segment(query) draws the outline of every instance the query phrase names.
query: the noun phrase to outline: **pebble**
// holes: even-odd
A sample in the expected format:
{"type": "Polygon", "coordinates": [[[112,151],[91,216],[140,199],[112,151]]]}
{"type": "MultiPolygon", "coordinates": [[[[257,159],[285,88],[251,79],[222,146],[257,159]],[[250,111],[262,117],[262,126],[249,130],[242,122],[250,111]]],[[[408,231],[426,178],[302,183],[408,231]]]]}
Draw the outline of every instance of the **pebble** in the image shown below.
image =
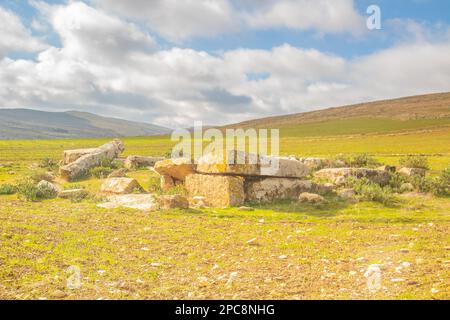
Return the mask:
{"type": "Polygon", "coordinates": [[[402,278],[395,278],[390,280],[395,283],[401,282],[403,282],[406,280],[402,278]]]}
{"type": "Polygon", "coordinates": [[[403,248],[399,250],[401,251],[399,252],[404,253],[409,253],[409,250],[405,248],[403,248]]]}
{"type": "Polygon", "coordinates": [[[252,245],[257,245],[257,238],[254,238],[249,240],[248,239],[247,244],[252,245]]]}
{"type": "Polygon", "coordinates": [[[52,292],[52,297],[59,299],[66,297],[67,295],[64,291],[60,290],[56,290],[52,292]]]}
{"type": "Polygon", "coordinates": [[[287,259],[287,256],[285,255],[280,255],[279,258],[280,259],[282,260],[287,259]]]}

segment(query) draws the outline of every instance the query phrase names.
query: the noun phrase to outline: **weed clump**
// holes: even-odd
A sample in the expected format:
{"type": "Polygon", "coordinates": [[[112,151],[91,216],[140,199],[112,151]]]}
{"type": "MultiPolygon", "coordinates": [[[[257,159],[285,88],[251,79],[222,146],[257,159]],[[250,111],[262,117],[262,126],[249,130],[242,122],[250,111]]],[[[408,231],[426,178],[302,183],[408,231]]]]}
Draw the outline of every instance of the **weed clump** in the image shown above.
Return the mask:
{"type": "Polygon", "coordinates": [[[418,168],[428,170],[429,166],[427,158],[425,157],[413,155],[410,155],[406,157],[401,159],[400,160],[399,162],[401,166],[409,168],[418,168]]]}
{"type": "Polygon", "coordinates": [[[17,191],[17,189],[15,185],[9,184],[5,183],[7,184],[4,184],[0,185],[0,195],[8,195],[15,194],[17,191]]]}
{"type": "Polygon", "coordinates": [[[349,187],[353,188],[361,200],[378,202],[384,205],[393,205],[395,202],[395,198],[392,190],[389,186],[383,187],[365,178],[358,179],[354,178],[350,178],[347,183],[349,187]]]}

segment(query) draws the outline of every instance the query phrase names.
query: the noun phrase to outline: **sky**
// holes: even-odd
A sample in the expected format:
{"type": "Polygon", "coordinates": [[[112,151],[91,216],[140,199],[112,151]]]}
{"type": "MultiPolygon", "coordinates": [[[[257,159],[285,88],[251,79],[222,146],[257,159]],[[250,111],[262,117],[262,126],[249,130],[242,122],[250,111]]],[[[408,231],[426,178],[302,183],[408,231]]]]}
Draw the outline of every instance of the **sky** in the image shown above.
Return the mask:
{"type": "Polygon", "coordinates": [[[450,91],[450,1],[440,0],[135,0],[94,0],[78,1],[0,0],[0,108],[28,108],[49,111],[79,110],[114,117],[156,124],[172,128],[193,126],[194,121],[202,121],[206,125],[218,125],[275,115],[301,112],[368,101],[429,93],[450,91]],[[373,6],[379,9],[380,16],[374,15],[373,6]],[[380,28],[373,28],[375,20],[380,22],[380,28]]]}

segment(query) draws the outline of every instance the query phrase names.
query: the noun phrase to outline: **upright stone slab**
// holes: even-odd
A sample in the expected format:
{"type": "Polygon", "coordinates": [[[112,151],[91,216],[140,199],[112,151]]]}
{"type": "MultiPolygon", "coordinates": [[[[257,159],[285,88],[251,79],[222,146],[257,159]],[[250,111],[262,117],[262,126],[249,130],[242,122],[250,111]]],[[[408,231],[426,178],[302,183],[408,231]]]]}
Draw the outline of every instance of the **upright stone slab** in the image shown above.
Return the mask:
{"type": "Polygon", "coordinates": [[[300,161],[295,158],[291,157],[283,157],[265,156],[261,156],[260,159],[260,175],[265,176],[287,178],[303,178],[307,176],[310,172],[310,168],[306,165],[300,161]]]}
{"type": "Polygon", "coordinates": [[[191,199],[194,197],[204,197],[204,201],[209,206],[216,207],[241,206],[244,202],[245,198],[244,187],[244,180],[242,177],[232,176],[210,175],[198,174],[191,174],[186,177],[185,183],[185,187],[191,199]]]}

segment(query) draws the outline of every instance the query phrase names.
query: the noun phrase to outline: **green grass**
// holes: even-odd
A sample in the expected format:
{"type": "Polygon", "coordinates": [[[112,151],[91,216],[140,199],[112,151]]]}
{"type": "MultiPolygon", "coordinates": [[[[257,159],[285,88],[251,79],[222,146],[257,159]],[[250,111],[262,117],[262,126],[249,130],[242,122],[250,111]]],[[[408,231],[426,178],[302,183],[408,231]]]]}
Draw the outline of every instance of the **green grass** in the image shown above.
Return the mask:
{"type": "MultiPolygon", "coordinates": [[[[100,209],[94,196],[80,202],[57,199],[34,203],[18,199],[16,195],[2,195],[0,201],[0,299],[66,298],[70,299],[346,299],[450,299],[449,267],[450,253],[450,200],[427,195],[399,196],[395,205],[387,206],[371,202],[347,203],[331,197],[325,205],[315,206],[286,202],[264,205],[254,205],[255,211],[239,211],[234,208],[145,212],[129,209],[100,209]],[[383,289],[374,293],[368,291],[364,274],[370,264],[381,264],[383,289]],[[81,272],[81,288],[73,290],[66,288],[69,266],[78,266],[81,272]],[[227,283],[231,272],[239,273],[234,281],[227,283]],[[248,245],[247,240],[257,238],[255,245],[248,245]],[[406,261],[410,266],[397,269],[406,261]],[[391,282],[399,277],[405,281],[391,282]]],[[[281,153],[302,156],[333,156],[338,154],[369,153],[383,163],[397,165],[403,156],[410,153],[427,155],[433,175],[450,164],[450,128],[434,121],[374,123],[345,123],[351,129],[343,130],[341,122],[330,128],[323,124],[305,128],[282,128],[281,153]]],[[[110,139],[78,139],[45,141],[0,141],[0,183],[11,183],[39,170],[37,166],[44,157],[60,159],[64,149],[96,147],[110,139]]],[[[125,138],[126,154],[164,155],[173,144],[168,137],[125,138]]],[[[62,187],[81,186],[95,196],[102,182],[94,177],[74,183],[65,183],[62,187]]],[[[128,174],[148,189],[150,180],[158,181],[156,175],[148,170],[137,170],[128,174]]]]}

